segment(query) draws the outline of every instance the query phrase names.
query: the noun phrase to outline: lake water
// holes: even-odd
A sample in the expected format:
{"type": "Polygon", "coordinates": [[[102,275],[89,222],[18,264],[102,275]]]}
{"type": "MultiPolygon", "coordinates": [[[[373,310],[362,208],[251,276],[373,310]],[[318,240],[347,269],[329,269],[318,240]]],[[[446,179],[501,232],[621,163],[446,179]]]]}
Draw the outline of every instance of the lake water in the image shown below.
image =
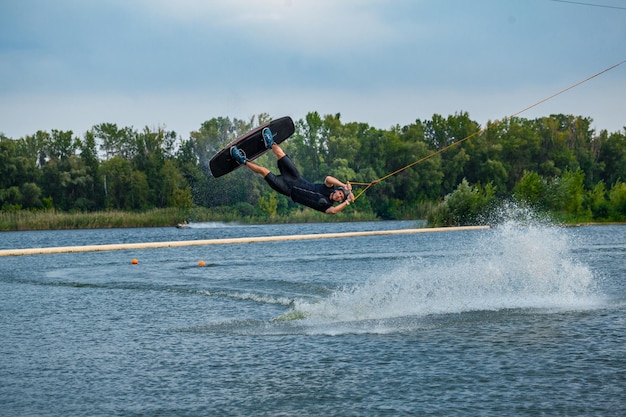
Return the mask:
{"type": "MultiPolygon", "coordinates": [[[[435,416],[622,416],[626,403],[626,225],[563,228],[540,222],[508,219],[488,230],[102,252],[0,257],[0,416],[435,416]]],[[[301,234],[367,230],[415,228],[415,221],[255,226],[194,223],[189,229],[161,228],[0,233],[0,249],[301,234]]]]}

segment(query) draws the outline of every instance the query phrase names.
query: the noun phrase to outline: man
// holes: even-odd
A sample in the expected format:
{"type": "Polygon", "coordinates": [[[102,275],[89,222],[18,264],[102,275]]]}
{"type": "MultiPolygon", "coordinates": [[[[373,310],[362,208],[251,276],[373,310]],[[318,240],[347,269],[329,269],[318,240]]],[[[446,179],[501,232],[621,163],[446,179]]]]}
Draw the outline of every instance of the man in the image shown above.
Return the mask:
{"type": "Polygon", "coordinates": [[[295,202],[328,214],[337,214],[355,200],[351,191],[352,187],[349,183],[345,184],[330,175],[326,177],[324,183],[312,183],[301,177],[295,165],[279,146],[274,142],[272,133],[268,127],[262,130],[263,140],[266,148],[271,149],[277,158],[277,164],[281,175],[275,175],[266,168],[249,161],[241,150],[235,146],[231,147],[230,152],[232,157],[238,164],[247,166],[252,171],[262,176],[269,185],[276,191],[289,197],[295,202]]]}

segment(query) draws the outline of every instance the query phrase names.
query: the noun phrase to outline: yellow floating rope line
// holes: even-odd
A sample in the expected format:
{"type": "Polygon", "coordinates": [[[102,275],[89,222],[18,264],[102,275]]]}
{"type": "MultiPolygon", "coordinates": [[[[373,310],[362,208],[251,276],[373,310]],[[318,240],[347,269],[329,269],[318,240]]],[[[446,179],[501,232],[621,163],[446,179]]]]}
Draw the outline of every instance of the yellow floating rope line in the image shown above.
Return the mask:
{"type": "Polygon", "coordinates": [[[0,250],[0,257],[29,255],[108,251],[181,247],[194,246],[240,244],[267,242],[292,241],[370,236],[393,235],[400,235],[422,233],[480,230],[487,230],[490,226],[462,226],[458,227],[423,228],[419,229],[402,229],[348,232],[325,233],[317,234],[285,235],[215,239],[183,241],[153,242],[131,243],[77,246],[12,249],[0,250]]]}
{"type": "MultiPolygon", "coordinates": [[[[372,186],[424,161],[466,141],[486,131],[490,126],[487,126],[466,137],[441,148],[440,149],[405,166],[380,178],[367,183],[349,181],[350,184],[367,186],[357,194],[354,199],[355,201],[372,186]]],[[[558,92],[535,103],[513,114],[498,121],[493,122],[491,126],[501,123],[519,115],[533,108],[589,81],[625,63],[626,59],[620,62],[580,81],[558,92]]]]}

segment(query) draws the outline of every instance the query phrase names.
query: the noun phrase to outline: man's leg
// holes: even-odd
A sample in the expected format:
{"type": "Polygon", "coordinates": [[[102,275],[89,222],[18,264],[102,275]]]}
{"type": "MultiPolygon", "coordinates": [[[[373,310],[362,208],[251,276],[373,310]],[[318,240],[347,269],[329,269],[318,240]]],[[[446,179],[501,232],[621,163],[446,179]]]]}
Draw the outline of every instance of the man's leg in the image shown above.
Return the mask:
{"type": "Polygon", "coordinates": [[[290,178],[298,178],[297,170],[295,166],[278,145],[272,144],[271,149],[278,159],[278,166],[281,172],[281,175],[276,176],[268,169],[247,160],[245,154],[235,146],[231,147],[230,151],[231,155],[238,164],[247,166],[253,172],[262,176],[269,185],[276,191],[289,197],[291,193],[291,182],[290,178]],[[284,169],[289,174],[286,176],[282,175],[284,169]]]}
{"type": "MultiPolygon", "coordinates": [[[[265,177],[270,171],[266,168],[249,161],[245,161],[245,165],[252,171],[265,177]]],[[[279,160],[286,156],[285,152],[278,145],[274,143],[271,148],[277,159],[279,160]]]]}
{"type": "Polygon", "coordinates": [[[278,144],[274,143],[273,145],[272,143],[271,149],[275,155],[277,159],[279,159],[283,158],[286,154],[278,144]]]}
{"type": "Polygon", "coordinates": [[[262,134],[264,144],[267,149],[271,149],[277,158],[280,159],[286,155],[281,148],[274,141],[274,135],[268,127],[267,127],[263,129],[262,134]]]}
{"type": "MultiPolygon", "coordinates": [[[[230,151],[231,155],[240,165],[244,165],[248,167],[253,172],[265,177],[270,173],[269,169],[259,165],[247,160],[247,159],[241,150],[240,150],[235,146],[233,146],[230,151]]],[[[283,150],[277,144],[273,143],[270,147],[277,158],[279,160],[286,156],[283,150]]]]}
{"type": "Polygon", "coordinates": [[[271,172],[266,168],[249,161],[246,161],[245,164],[250,170],[264,177],[271,172]]]}

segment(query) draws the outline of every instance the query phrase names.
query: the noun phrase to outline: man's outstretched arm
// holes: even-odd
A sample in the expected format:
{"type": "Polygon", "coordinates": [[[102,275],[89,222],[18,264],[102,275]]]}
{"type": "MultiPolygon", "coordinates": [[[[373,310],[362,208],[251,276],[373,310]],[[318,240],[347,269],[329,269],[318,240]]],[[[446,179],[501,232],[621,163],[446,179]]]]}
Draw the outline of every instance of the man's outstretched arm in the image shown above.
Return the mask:
{"type": "Polygon", "coordinates": [[[324,184],[325,182],[326,187],[330,188],[334,186],[346,188],[346,189],[351,191],[352,187],[350,183],[345,184],[340,181],[336,178],[331,176],[327,176],[325,179],[324,184]]]}

